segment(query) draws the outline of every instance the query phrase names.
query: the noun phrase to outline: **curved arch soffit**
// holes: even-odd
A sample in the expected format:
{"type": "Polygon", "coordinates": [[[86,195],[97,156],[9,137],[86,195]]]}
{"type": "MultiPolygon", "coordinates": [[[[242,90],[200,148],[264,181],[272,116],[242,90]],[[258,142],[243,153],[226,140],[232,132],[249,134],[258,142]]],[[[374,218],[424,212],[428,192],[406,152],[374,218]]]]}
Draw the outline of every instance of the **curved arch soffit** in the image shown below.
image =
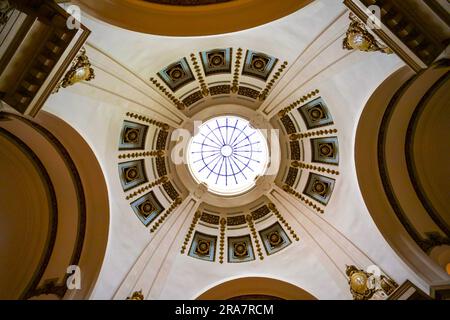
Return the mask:
{"type": "MultiPolygon", "coordinates": [[[[402,260],[424,280],[429,283],[442,281],[445,274],[433,260],[423,250],[419,245],[422,240],[407,217],[400,215],[399,204],[391,184],[392,177],[388,174],[384,165],[380,165],[380,160],[383,164],[387,160],[382,156],[385,146],[379,143],[386,142],[379,138],[386,135],[387,129],[380,126],[384,123],[390,123],[385,111],[410,91],[410,85],[417,81],[417,76],[413,78],[414,74],[408,67],[403,67],[395,72],[379,85],[369,98],[359,118],[356,132],[355,145],[355,165],[358,182],[364,201],[371,216],[378,229],[385,239],[402,260]]],[[[395,177],[399,179],[407,176],[395,177]]],[[[403,145],[400,150],[405,150],[403,145]]]]}
{"type": "Polygon", "coordinates": [[[36,118],[36,122],[48,130],[62,143],[77,167],[81,180],[83,186],[86,205],[86,224],[82,250],[80,254],[79,265],[82,272],[84,284],[84,289],[82,284],[82,290],[67,291],[65,299],[88,299],[95,285],[101,269],[106,251],[110,224],[109,195],[104,173],[94,152],[84,138],[69,124],[57,116],[47,112],[41,111],[36,118]]]}
{"type": "MultiPolygon", "coordinates": [[[[26,293],[26,298],[41,299],[49,299],[51,293],[56,292],[60,299],[65,292],[64,299],[85,299],[89,297],[95,285],[102,266],[108,240],[109,226],[109,200],[107,186],[103,172],[93,151],[88,144],[76,130],[63,120],[52,114],[41,111],[33,121],[14,114],[6,113],[6,120],[4,124],[6,129],[22,138],[23,143],[29,145],[32,150],[42,155],[47,149],[53,156],[58,155],[54,163],[50,157],[44,159],[44,166],[52,177],[57,183],[57,194],[64,195],[61,203],[76,208],[72,211],[57,212],[58,225],[54,224],[55,232],[62,232],[76,227],[72,225],[67,225],[68,221],[79,221],[71,242],[58,243],[58,237],[54,246],[47,246],[45,250],[51,258],[39,265],[37,271],[41,270],[38,281],[47,279],[47,270],[67,270],[67,256],[71,263],[79,266],[82,272],[81,289],[75,290],[61,291],[57,284],[48,290],[37,285],[33,285],[26,293]],[[65,189],[71,190],[71,197],[65,197],[65,189]],[[67,178],[60,180],[61,175],[67,178]]],[[[63,272],[59,277],[64,278],[63,272]]]]}
{"type": "Polygon", "coordinates": [[[288,282],[272,278],[260,277],[246,277],[244,278],[239,278],[223,282],[207,290],[196,298],[196,300],[225,300],[238,297],[259,295],[273,297],[286,300],[316,300],[318,299],[305,290],[288,282]]]}
{"type": "Polygon", "coordinates": [[[79,5],[83,11],[103,21],[122,28],[144,33],[168,36],[200,36],[221,34],[243,30],[258,26],[286,16],[308,5],[313,0],[288,0],[278,1],[256,0],[236,0],[204,5],[168,5],[145,1],[121,0],[113,0],[109,1],[103,0],[75,0],[74,4],[79,5]]]}

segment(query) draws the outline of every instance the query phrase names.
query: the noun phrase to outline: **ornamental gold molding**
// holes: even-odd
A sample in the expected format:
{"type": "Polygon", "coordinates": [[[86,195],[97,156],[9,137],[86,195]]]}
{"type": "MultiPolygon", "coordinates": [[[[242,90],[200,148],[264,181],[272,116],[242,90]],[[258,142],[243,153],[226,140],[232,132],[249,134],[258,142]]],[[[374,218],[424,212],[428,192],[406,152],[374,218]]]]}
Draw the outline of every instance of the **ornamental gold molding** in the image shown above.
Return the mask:
{"type": "Polygon", "coordinates": [[[174,200],[174,201],[170,206],[152,227],[150,230],[151,233],[154,233],[158,228],[173,211],[182,203],[182,199],[179,197],[174,200]]]}
{"type": "Polygon", "coordinates": [[[246,220],[249,228],[251,232],[252,237],[253,237],[258,254],[260,260],[263,260],[264,258],[261,248],[261,245],[258,238],[256,230],[254,224],[253,218],[251,214],[249,214],[246,216],[246,220]]]}
{"type": "Polygon", "coordinates": [[[163,86],[159,81],[152,77],[151,76],[150,80],[155,87],[171,101],[176,106],[178,110],[183,110],[187,107],[180,101],[163,86]]]}
{"type": "Polygon", "coordinates": [[[161,157],[165,156],[165,151],[163,150],[151,150],[153,151],[135,152],[126,154],[122,154],[118,155],[118,158],[121,159],[127,159],[145,157],[161,157]]]}
{"type": "Polygon", "coordinates": [[[236,55],[235,66],[233,75],[233,79],[231,88],[231,92],[236,93],[238,92],[239,88],[239,78],[241,66],[242,52],[243,52],[242,48],[238,48],[237,51],[236,55]]]}
{"type": "Polygon", "coordinates": [[[202,95],[206,97],[207,96],[209,95],[209,90],[201,71],[201,69],[198,62],[196,57],[195,54],[192,53],[190,56],[197,78],[198,81],[200,85],[202,95]]]}
{"type": "Polygon", "coordinates": [[[293,238],[297,241],[299,241],[300,240],[298,236],[291,226],[288,223],[281,214],[276,207],[276,205],[272,203],[269,203],[267,206],[274,214],[277,218],[286,228],[290,233],[293,238]]]}
{"type": "Polygon", "coordinates": [[[357,50],[365,52],[374,52],[379,51],[388,54],[392,54],[393,52],[390,48],[382,44],[378,41],[375,38],[367,29],[364,23],[363,23],[350,11],[349,18],[351,21],[345,37],[343,41],[343,48],[349,50],[357,50]]]}
{"type": "Polygon", "coordinates": [[[321,207],[317,205],[312,201],[308,199],[298,192],[288,185],[284,185],[282,189],[289,194],[293,195],[294,196],[299,199],[307,205],[311,207],[311,208],[315,210],[319,213],[323,214],[325,212],[324,211],[321,207]]]}
{"type": "Polygon", "coordinates": [[[341,174],[339,172],[339,171],[331,169],[318,166],[301,162],[297,161],[293,161],[292,163],[292,167],[318,171],[319,172],[332,174],[337,175],[341,174]]]}
{"type": "Polygon", "coordinates": [[[166,123],[155,120],[145,116],[139,115],[135,113],[131,112],[127,112],[126,115],[127,117],[145,122],[158,127],[165,131],[168,131],[170,128],[170,126],[166,123]]]}
{"type": "Polygon", "coordinates": [[[276,81],[280,78],[281,74],[284,70],[287,67],[288,63],[287,61],[283,61],[285,62],[279,67],[277,71],[273,76],[272,78],[266,86],[264,90],[260,93],[259,98],[262,101],[266,100],[272,88],[276,81]]]}
{"type": "Polygon", "coordinates": [[[130,194],[127,197],[126,195],[126,200],[129,200],[144,192],[164,183],[168,182],[169,180],[167,176],[164,176],[154,181],[130,194]]]}
{"type": "Polygon", "coordinates": [[[303,96],[299,99],[290,104],[289,106],[285,108],[278,112],[278,116],[281,118],[290,112],[296,107],[307,101],[312,98],[316,96],[320,92],[319,89],[317,89],[303,96]]]}
{"type": "Polygon", "coordinates": [[[328,129],[324,130],[318,130],[309,132],[301,133],[297,133],[291,134],[289,138],[290,138],[291,141],[294,141],[311,137],[316,137],[333,134],[335,134],[339,131],[336,129],[328,129]]]}
{"type": "Polygon", "coordinates": [[[83,46],[80,51],[72,63],[71,67],[66,73],[62,80],[57,84],[53,92],[56,93],[62,88],[66,88],[75,84],[82,81],[90,81],[95,78],[95,74],[90,62],[86,54],[86,50],[83,46]]]}
{"type": "Polygon", "coordinates": [[[138,290],[140,291],[136,291],[130,296],[132,297],[127,297],[126,300],[144,300],[144,296],[142,292],[142,290],[138,290]]]}
{"type": "Polygon", "coordinates": [[[193,218],[190,226],[185,238],[183,245],[181,249],[181,254],[184,254],[186,250],[193,232],[202,214],[202,212],[200,211],[196,211],[193,218]]]}
{"type": "Polygon", "coordinates": [[[223,218],[221,218],[220,223],[220,231],[219,250],[219,263],[223,264],[224,250],[225,234],[227,222],[227,219],[223,218]]]}

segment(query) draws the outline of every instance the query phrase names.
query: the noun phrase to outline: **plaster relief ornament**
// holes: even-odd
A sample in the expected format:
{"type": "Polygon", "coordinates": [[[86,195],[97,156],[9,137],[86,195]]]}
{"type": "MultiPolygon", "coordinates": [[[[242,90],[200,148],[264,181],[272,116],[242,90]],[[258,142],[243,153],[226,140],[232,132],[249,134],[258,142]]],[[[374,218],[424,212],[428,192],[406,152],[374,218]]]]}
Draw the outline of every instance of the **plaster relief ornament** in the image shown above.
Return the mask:
{"type": "Polygon", "coordinates": [[[376,275],[376,274],[363,271],[352,265],[346,267],[346,273],[349,279],[350,290],[353,296],[354,300],[385,300],[394,292],[398,285],[395,281],[383,275],[376,275]]]}
{"type": "Polygon", "coordinates": [[[126,300],[144,300],[144,296],[143,295],[142,290],[138,291],[133,292],[133,293],[131,297],[127,297],[126,300]]]}
{"type": "Polygon", "coordinates": [[[369,300],[373,295],[374,291],[368,287],[368,283],[369,275],[365,272],[356,268],[355,266],[347,266],[346,273],[349,279],[350,290],[355,300],[369,300]]]}
{"type": "Polygon", "coordinates": [[[343,41],[343,48],[349,50],[357,50],[367,52],[372,52],[379,51],[388,54],[392,54],[393,52],[390,48],[386,46],[381,44],[367,29],[365,25],[351,12],[349,16],[351,22],[347,31],[346,36],[343,41]]]}
{"type": "Polygon", "coordinates": [[[87,57],[85,48],[82,48],[64,77],[56,87],[54,93],[58,92],[61,87],[64,88],[71,86],[79,82],[84,81],[89,81],[95,78],[95,74],[88,57],[87,57]]]}

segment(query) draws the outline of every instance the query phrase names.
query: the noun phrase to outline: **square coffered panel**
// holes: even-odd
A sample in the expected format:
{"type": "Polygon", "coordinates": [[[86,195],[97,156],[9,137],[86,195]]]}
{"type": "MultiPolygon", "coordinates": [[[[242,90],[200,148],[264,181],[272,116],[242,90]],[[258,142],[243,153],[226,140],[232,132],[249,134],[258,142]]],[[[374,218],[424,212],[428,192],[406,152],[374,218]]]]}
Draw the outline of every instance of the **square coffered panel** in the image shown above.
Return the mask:
{"type": "Polygon", "coordinates": [[[335,183],[335,179],[334,179],[314,173],[310,173],[307,184],[303,193],[309,197],[319,202],[324,205],[327,205],[331,197],[334,187],[335,183]]]}
{"type": "Polygon", "coordinates": [[[124,121],[120,137],[119,150],[140,150],[144,149],[145,145],[146,138],[148,130],[148,126],[142,124],[129,121],[124,121]]]}
{"type": "Polygon", "coordinates": [[[253,77],[261,80],[266,82],[273,70],[278,60],[277,58],[267,55],[263,53],[247,50],[242,73],[243,75],[253,77]]]}
{"type": "Polygon", "coordinates": [[[170,89],[174,92],[183,86],[196,80],[189,65],[186,58],[182,58],[182,59],[170,65],[158,72],[158,75],[170,89]]]}
{"type": "Polygon", "coordinates": [[[200,52],[200,55],[205,74],[207,76],[215,74],[231,73],[232,48],[228,48],[224,49],[215,49],[213,50],[200,52]]]}
{"type": "Polygon", "coordinates": [[[265,248],[267,254],[270,255],[275,253],[285,248],[291,244],[291,241],[280,224],[277,222],[269,227],[263,230],[259,231],[261,239],[265,248]]]}
{"type": "Polygon", "coordinates": [[[207,261],[214,262],[215,260],[217,237],[212,235],[208,235],[197,231],[196,232],[192,241],[190,250],[189,252],[189,256],[199,259],[207,261]]]}
{"type": "Polygon", "coordinates": [[[233,263],[247,262],[250,261],[255,260],[254,253],[251,240],[250,235],[235,237],[228,237],[228,262],[233,263]]]}
{"type": "Polygon", "coordinates": [[[324,126],[331,125],[333,124],[333,120],[331,115],[323,99],[322,98],[318,98],[298,108],[298,109],[306,125],[307,129],[311,129],[324,126]]]}
{"type": "Polygon", "coordinates": [[[340,164],[339,163],[338,137],[327,137],[321,138],[311,139],[312,157],[312,161],[322,163],[336,165],[340,164]]]}
{"type": "Polygon", "coordinates": [[[147,182],[147,178],[145,170],[144,160],[136,160],[127,162],[119,163],[118,167],[119,169],[119,174],[121,181],[122,187],[125,192],[140,185],[147,182]]]}
{"type": "Polygon", "coordinates": [[[294,124],[294,123],[288,114],[286,115],[285,115],[280,119],[285,129],[287,134],[292,134],[297,132],[297,130],[294,124]]]}
{"type": "Polygon", "coordinates": [[[164,211],[164,207],[161,204],[155,195],[153,191],[150,192],[131,203],[131,207],[135,213],[144,225],[147,226],[154,220],[164,211]]]}

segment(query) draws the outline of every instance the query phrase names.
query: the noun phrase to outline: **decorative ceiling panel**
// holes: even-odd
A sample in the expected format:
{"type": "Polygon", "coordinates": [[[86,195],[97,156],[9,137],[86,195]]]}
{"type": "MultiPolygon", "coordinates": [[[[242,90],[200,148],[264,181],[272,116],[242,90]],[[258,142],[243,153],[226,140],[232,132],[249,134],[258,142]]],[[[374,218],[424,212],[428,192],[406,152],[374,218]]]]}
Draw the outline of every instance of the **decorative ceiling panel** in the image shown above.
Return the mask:
{"type": "Polygon", "coordinates": [[[301,160],[301,156],[300,145],[298,141],[290,141],[290,150],[291,160],[301,160]]]}
{"type": "Polygon", "coordinates": [[[200,52],[201,59],[204,71],[206,76],[212,75],[214,74],[231,73],[232,48],[228,48],[226,49],[215,49],[213,50],[200,52]]]}
{"type": "Polygon", "coordinates": [[[246,236],[234,237],[228,237],[228,263],[238,263],[251,261],[255,260],[255,258],[250,235],[244,235],[246,236]]]}
{"type": "Polygon", "coordinates": [[[184,98],[182,102],[187,106],[185,107],[189,107],[194,104],[203,99],[204,96],[203,95],[201,91],[196,91],[185,98],[184,98]]]}
{"type": "Polygon", "coordinates": [[[293,121],[292,120],[288,114],[285,115],[280,118],[280,119],[285,129],[287,134],[292,134],[297,132],[296,128],[293,121]]]}
{"type": "Polygon", "coordinates": [[[231,86],[229,85],[218,85],[216,86],[211,86],[210,88],[210,92],[211,96],[219,95],[223,95],[230,94],[231,92],[231,86]]]}
{"type": "Polygon", "coordinates": [[[213,225],[219,225],[220,216],[203,212],[200,218],[200,220],[206,223],[213,225]]]}
{"type": "Polygon", "coordinates": [[[253,220],[258,220],[264,217],[268,214],[270,213],[270,209],[266,206],[268,205],[264,205],[252,212],[251,213],[253,220]]]}
{"type": "Polygon", "coordinates": [[[199,259],[208,261],[213,262],[215,261],[216,250],[217,236],[207,235],[196,231],[193,239],[189,253],[189,256],[199,259]]]}
{"type": "Polygon", "coordinates": [[[159,201],[153,191],[150,192],[138,199],[131,203],[131,206],[133,210],[144,225],[147,226],[163,212],[164,208],[159,201]]]}
{"type": "Polygon", "coordinates": [[[168,135],[168,132],[164,130],[160,130],[158,134],[156,146],[157,151],[158,150],[164,150],[166,147],[168,135]]]}
{"type": "Polygon", "coordinates": [[[318,98],[309,102],[298,108],[298,112],[299,111],[308,129],[312,129],[315,128],[329,125],[333,124],[333,120],[331,115],[323,99],[322,98],[318,98]]]}
{"type": "Polygon", "coordinates": [[[257,100],[256,99],[259,97],[260,91],[244,86],[239,86],[238,91],[238,95],[245,96],[249,98],[257,100]]]}
{"type": "Polygon", "coordinates": [[[185,85],[194,81],[195,81],[195,78],[190,67],[186,58],[182,58],[182,59],[168,66],[157,73],[157,74],[162,81],[174,92],[176,91],[185,85]]]}
{"type": "Polygon", "coordinates": [[[170,181],[167,182],[163,184],[163,186],[164,189],[171,199],[174,201],[179,197],[179,193],[178,192],[170,181]]]}
{"type": "Polygon", "coordinates": [[[278,60],[277,58],[267,55],[263,53],[257,52],[251,50],[247,50],[243,68],[242,75],[244,75],[256,78],[266,82],[273,70],[278,60]]]}
{"type": "Polygon", "coordinates": [[[148,130],[148,126],[142,124],[129,121],[124,121],[122,131],[120,137],[119,150],[140,150],[144,149],[147,134],[148,130]]]}
{"type": "Polygon", "coordinates": [[[127,162],[119,163],[118,167],[119,169],[119,174],[123,190],[127,191],[142,184],[148,182],[145,170],[144,160],[136,160],[127,162]]]}
{"type": "Polygon", "coordinates": [[[246,224],[246,220],[244,215],[240,215],[236,216],[233,216],[227,217],[227,225],[230,226],[235,226],[239,225],[246,224]]]}
{"type": "Polygon", "coordinates": [[[155,160],[156,167],[158,175],[161,177],[167,175],[166,158],[167,157],[156,157],[155,160]]]}
{"type": "Polygon", "coordinates": [[[296,181],[299,169],[298,168],[290,167],[288,173],[286,177],[285,184],[290,185],[288,186],[293,187],[295,182],[296,181]]]}
{"type": "Polygon", "coordinates": [[[259,232],[265,249],[267,254],[270,255],[275,253],[285,248],[291,244],[291,241],[281,225],[277,222],[271,226],[259,232]]]}
{"type": "Polygon", "coordinates": [[[335,183],[335,179],[334,179],[314,173],[310,173],[305,189],[303,193],[313,199],[319,202],[324,205],[327,205],[331,197],[334,187],[335,183]]]}
{"type": "Polygon", "coordinates": [[[339,164],[338,137],[327,137],[321,138],[311,139],[312,157],[312,161],[315,162],[337,165],[339,164]]]}

